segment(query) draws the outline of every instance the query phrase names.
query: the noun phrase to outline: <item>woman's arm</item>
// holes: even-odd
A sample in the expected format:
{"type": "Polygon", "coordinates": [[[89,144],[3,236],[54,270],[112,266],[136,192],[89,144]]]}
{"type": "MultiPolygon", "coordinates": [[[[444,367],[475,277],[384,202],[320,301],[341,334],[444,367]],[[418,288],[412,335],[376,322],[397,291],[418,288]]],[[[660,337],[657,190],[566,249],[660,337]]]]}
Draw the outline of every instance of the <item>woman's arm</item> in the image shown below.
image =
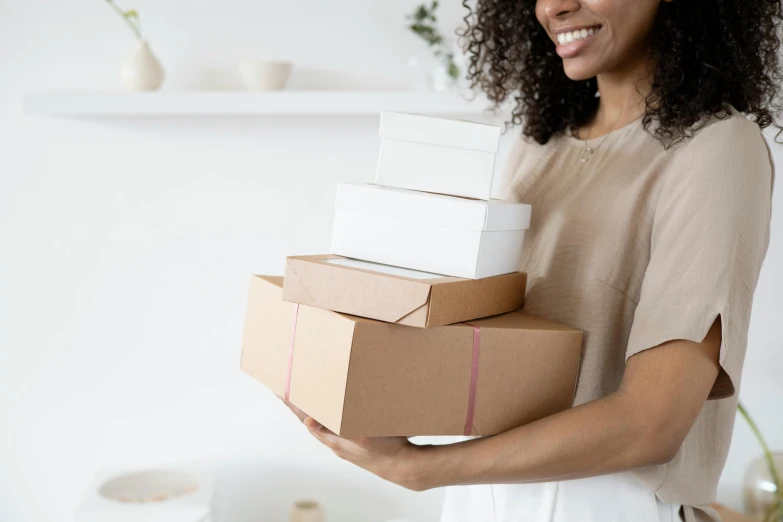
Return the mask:
{"type": "Polygon", "coordinates": [[[420,490],[449,485],[467,484],[536,482],[587,477],[616,472],[669,461],[674,457],[707,398],[719,372],[718,358],[721,343],[720,322],[718,317],[703,342],[671,341],[633,356],[629,360],[619,390],[606,397],[559,413],[498,435],[442,446],[414,446],[401,437],[346,439],[339,437],[292,407],[315,436],[339,456],[391,481],[413,490],[420,490]]]}
{"type": "Polygon", "coordinates": [[[673,458],[693,424],[707,397],[719,371],[720,326],[717,320],[703,342],[673,341],[630,357],[619,391],[606,397],[557,414],[493,437],[473,440],[450,446],[439,446],[420,453],[431,465],[423,466],[422,485],[426,487],[455,484],[534,482],[580,478],[623,471],[648,465],[665,463],[673,458]]]}

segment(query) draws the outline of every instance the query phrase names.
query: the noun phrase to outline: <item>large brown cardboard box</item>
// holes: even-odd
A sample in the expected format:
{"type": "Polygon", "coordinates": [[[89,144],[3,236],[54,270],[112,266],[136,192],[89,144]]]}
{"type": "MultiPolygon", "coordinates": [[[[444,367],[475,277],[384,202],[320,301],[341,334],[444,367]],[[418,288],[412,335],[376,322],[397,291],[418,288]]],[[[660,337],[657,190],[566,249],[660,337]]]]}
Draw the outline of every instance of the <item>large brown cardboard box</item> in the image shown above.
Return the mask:
{"type": "Polygon", "coordinates": [[[429,274],[330,255],[287,257],[283,291],[284,300],[387,322],[419,327],[431,327],[473,320],[520,309],[523,304],[527,275],[519,272],[474,280],[429,274]]]}
{"type": "Polygon", "coordinates": [[[493,435],[571,407],[581,351],[582,332],[517,311],[464,324],[424,329],[376,321],[283,301],[281,277],[255,276],[251,279],[240,368],[283,397],[289,391],[289,400],[332,431],[342,436],[493,435]]]}

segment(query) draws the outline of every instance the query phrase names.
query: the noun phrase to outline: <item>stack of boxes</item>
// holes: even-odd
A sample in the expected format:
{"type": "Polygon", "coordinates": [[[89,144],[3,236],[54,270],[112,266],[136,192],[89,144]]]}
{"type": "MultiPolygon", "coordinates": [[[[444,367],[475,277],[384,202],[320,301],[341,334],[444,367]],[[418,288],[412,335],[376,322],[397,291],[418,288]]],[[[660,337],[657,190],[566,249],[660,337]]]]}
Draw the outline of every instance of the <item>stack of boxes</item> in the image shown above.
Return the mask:
{"type": "Polygon", "coordinates": [[[489,199],[500,128],[474,123],[387,112],[380,117],[382,142],[375,185],[339,184],[337,193],[331,255],[288,257],[284,278],[265,276],[252,277],[245,327],[241,365],[244,370],[336,433],[343,436],[488,435],[498,433],[571,407],[581,351],[582,332],[520,312],[527,278],[518,269],[531,206],[489,199]]]}

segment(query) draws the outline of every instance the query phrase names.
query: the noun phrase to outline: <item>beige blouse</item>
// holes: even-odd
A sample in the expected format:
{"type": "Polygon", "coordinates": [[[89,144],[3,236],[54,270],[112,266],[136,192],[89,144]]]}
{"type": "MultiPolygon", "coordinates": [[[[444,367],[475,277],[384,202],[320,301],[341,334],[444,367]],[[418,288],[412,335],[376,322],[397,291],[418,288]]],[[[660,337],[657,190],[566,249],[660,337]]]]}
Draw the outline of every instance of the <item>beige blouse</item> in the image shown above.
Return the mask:
{"type": "Polygon", "coordinates": [[[687,522],[719,519],[706,505],[715,500],[717,484],[729,448],[746,345],[753,293],[768,245],[774,168],[769,150],[758,126],[732,108],[729,118],[705,118],[693,137],[668,151],[636,121],[589,143],[596,150],[587,162],[579,161],[585,143],[568,134],[553,138],[543,146],[523,137],[517,140],[509,157],[504,182],[504,197],[534,206],[521,269],[529,274],[525,311],[582,329],[586,334],[576,398],[577,405],[605,396],[618,388],[628,357],[676,338],[700,342],[719,314],[722,322],[721,373],[711,393],[711,400],[706,403],[676,457],[669,464],[639,469],[634,473],[665,503],[683,504],[687,522]]]}

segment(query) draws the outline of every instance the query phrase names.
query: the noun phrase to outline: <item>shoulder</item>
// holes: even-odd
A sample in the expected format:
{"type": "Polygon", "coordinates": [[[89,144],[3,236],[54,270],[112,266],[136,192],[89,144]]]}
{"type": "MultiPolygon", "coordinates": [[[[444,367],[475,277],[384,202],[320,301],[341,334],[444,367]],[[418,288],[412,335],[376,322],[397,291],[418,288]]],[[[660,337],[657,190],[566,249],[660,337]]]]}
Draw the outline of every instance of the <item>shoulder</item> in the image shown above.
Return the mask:
{"type": "Polygon", "coordinates": [[[670,184],[705,182],[715,186],[719,186],[736,182],[754,182],[770,185],[773,174],[774,165],[770,149],[758,125],[730,106],[725,114],[707,116],[694,126],[694,134],[672,150],[672,161],[670,165],[670,184]]]}
{"type": "Polygon", "coordinates": [[[739,155],[758,154],[768,155],[768,148],[760,127],[753,121],[730,105],[725,113],[706,116],[694,126],[694,131],[692,136],[675,148],[674,153],[676,157],[686,157],[697,158],[701,155],[722,157],[739,154],[739,155]]]}

